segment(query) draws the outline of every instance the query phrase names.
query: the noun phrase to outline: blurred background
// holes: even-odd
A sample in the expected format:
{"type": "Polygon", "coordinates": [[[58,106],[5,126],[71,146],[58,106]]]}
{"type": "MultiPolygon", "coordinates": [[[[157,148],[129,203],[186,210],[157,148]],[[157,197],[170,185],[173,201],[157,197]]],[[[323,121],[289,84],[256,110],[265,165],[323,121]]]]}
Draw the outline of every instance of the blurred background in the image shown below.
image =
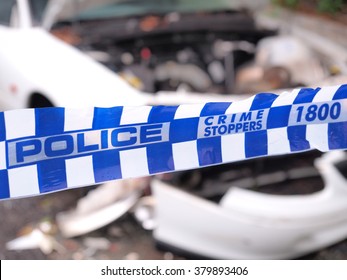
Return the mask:
{"type": "MultiPolygon", "coordinates": [[[[298,87],[313,87],[341,85],[347,82],[347,0],[263,0],[259,1],[217,0],[213,1],[181,0],[101,0],[1,0],[0,7],[0,106],[3,110],[30,107],[72,106],[93,101],[111,105],[98,91],[100,84],[110,91],[119,85],[127,103],[139,104],[145,95],[150,104],[192,103],[195,99],[212,100],[216,94],[224,100],[238,100],[259,92],[283,92],[298,87]],[[65,92],[71,91],[78,92],[73,96],[65,92]],[[93,91],[93,98],[88,96],[88,90],[93,91]]],[[[229,215],[222,207],[229,189],[235,186],[251,190],[255,193],[302,197],[321,192],[330,180],[335,184],[347,184],[344,152],[332,160],[328,158],[322,163],[339,171],[338,179],[323,178],[316,160],[324,155],[316,150],[301,154],[261,159],[126,181],[115,182],[36,197],[0,201],[0,259],[174,259],[197,258],[291,258],[318,259],[347,259],[347,213],[343,207],[330,212],[342,218],[336,221],[331,217],[323,217],[311,227],[313,233],[337,226],[336,232],[312,238],[310,245],[300,245],[303,240],[310,239],[309,232],[283,231],[288,247],[273,243],[274,248],[265,248],[255,245],[253,255],[252,238],[257,232],[237,233],[235,237],[226,237],[231,227],[239,225],[223,223],[213,226],[203,222],[212,208],[221,217],[229,215]],[[250,253],[244,256],[240,251],[223,252],[218,246],[233,246],[247,247],[250,253]],[[183,241],[189,235],[204,241],[204,245],[184,246],[192,240],[183,241]],[[192,218],[192,226],[175,221],[185,216],[192,218]],[[187,204],[176,208],[174,201],[182,199],[187,204]],[[194,217],[190,209],[202,209],[194,217]],[[171,192],[171,187],[181,193],[171,192]]],[[[312,204],[312,216],[304,216],[308,219],[319,212],[319,204],[312,204]]],[[[269,236],[275,240],[279,233],[269,227],[269,236]]],[[[115,96],[118,105],[123,104],[120,97],[115,96]]],[[[277,212],[275,205],[270,216],[277,212]]],[[[258,227],[267,227],[260,221],[258,227]]]]}

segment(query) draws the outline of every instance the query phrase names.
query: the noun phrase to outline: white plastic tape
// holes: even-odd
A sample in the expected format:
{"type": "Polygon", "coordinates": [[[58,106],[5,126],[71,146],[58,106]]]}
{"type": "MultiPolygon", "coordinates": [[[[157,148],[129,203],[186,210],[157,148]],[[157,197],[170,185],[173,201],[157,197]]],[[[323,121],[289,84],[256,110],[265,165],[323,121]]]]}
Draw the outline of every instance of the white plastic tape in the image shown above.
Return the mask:
{"type": "Polygon", "coordinates": [[[347,148],[347,84],[342,86],[311,89],[301,89],[279,95],[264,92],[242,101],[233,103],[211,103],[191,105],[96,108],[88,109],[46,108],[15,110],[0,113],[0,199],[30,196],[100,183],[111,180],[153,175],[159,173],[190,169],[259,157],[299,152],[314,149],[324,151],[347,148]]]}

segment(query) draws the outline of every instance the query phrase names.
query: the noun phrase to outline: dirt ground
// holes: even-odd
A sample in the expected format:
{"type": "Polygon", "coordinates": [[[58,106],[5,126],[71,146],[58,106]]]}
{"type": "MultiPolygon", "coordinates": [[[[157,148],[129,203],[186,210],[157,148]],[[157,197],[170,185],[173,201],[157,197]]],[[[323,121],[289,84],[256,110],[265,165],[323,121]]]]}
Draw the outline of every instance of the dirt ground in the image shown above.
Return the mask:
{"type": "Polygon", "coordinates": [[[15,251],[6,250],[5,244],[20,234],[29,231],[33,228],[41,221],[51,221],[54,225],[54,220],[56,213],[73,207],[76,200],[87,192],[83,189],[65,191],[38,197],[28,198],[0,202],[0,215],[1,219],[0,238],[0,258],[3,259],[104,259],[172,259],[177,257],[170,253],[160,251],[156,249],[150,232],[144,230],[137,223],[131,214],[127,214],[117,221],[103,228],[89,234],[77,238],[65,239],[56,231],[53,235],[60,245],[58,250],[46,255],[38,249],[15,251]]]}

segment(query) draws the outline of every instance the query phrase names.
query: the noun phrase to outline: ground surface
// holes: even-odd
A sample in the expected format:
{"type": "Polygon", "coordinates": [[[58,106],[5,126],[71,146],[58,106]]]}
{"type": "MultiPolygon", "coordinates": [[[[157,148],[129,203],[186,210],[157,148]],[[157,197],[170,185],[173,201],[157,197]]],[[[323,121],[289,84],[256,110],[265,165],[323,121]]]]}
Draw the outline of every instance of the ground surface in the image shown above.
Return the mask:
{"type": "Polygon", "coordinates": [[[156,250],[150,233],[141,228],[130,214],[126,215],[119,220],[106,227],[89,234],[77,238],[65,239],[57,231],[53,235],[61,246],[59,252],[55,251],[47,255],[44,254],[38,249],[15,251],[6,250],[5,244],[20,234],[31,229],[41,221],[46,220],[51,220],[54,224],[55,213],[68,209],[74,205],[75,201],[85,193],[83,190],[72,190],[70,191],[65,191],[39,197],[0,202],[0,217],[1,221],[0,236],[0,258],[3,259],[155,259],[174,258],[172,254],[167,253],[156,250]],[[105,248],[100,249],[100,245],[93,245],[93,240],[100,244],[100,241],[109,241],[105,248]]]}

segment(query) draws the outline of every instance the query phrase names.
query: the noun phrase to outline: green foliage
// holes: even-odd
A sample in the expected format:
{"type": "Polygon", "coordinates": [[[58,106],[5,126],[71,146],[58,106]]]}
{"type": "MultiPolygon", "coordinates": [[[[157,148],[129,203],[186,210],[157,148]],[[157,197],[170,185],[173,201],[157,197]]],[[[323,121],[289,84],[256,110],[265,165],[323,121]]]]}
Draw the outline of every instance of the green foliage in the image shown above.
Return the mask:
{"type": "Polygon", "coordinates": [[[343,6],[346,1],[342,0],[319,0],[318,2],[317,9],[322,12],[333,13],[335,13],[341,10],[343,6]]]}
{"type": "Polygon", "coordinates": [[[286,6],[291,8],[295,8],[299,2],[299,0],[272,0],[273,5],[274,4],[286,6]]]}
{"type": "Polygon", "coordinates": [[[299,1],[300,0],[285,0],[284,3],[285,1],[285,5],[291,8],[294,8],[298,5],[299,1]]]}
{"type": "Polygon", "coordinates": [[[320,12],[327,13],[331,13],[333,14],[340,11],[345,7],[347,6],[347,0],[272,0],[272,3],[276,5],[280,5],[285,6],[291,8],[296,8],[299,4],[303,4],[308,3],[314,7],[320,12]]]}

